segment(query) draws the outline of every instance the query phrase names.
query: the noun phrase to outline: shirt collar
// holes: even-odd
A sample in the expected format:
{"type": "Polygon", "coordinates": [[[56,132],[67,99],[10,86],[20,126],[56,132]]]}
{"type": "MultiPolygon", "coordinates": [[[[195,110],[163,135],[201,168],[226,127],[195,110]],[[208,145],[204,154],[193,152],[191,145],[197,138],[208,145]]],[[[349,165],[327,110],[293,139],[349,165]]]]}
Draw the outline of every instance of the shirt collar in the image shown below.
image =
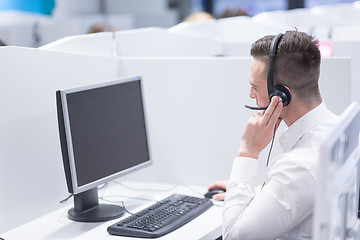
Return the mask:
{"type": "Polygon", "coordinates": [[[330,113],[327,108],[323,101],[321,104],[304,115],[296,121],[289,127],[288,127],[280,137],[279,142],[284,152],[288,151],[300,140],[302,136],[312,128],[318,124],[327,120],[330,118],[330,113]]]}

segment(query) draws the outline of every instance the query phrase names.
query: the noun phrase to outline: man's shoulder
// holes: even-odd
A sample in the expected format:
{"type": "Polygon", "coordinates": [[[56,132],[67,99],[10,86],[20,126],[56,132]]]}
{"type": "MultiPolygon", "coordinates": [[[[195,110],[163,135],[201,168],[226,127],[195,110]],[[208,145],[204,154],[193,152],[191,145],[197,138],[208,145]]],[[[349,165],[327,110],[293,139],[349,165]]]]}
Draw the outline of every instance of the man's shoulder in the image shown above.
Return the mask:
{"type": "Polygon", "coordinates": [[[337,124],[339,123],[340,117],[332,113],[330,113],[326,119],[320,122],[312,128],[306,133],[306,137],[307,141],[309,141],[314,144],[315,147],[317,147],[326,140],[327,137],[337,124]]]}
{"type": "Polygon", "coordinates": [[[277,156],[274,160],[272,164],[270,164],[269,175],[270,176],[274,174],[278,174],[293,175],[298,177],[296,178],[312,178],[315,183],[319,182],[318,181],[318,177],[320,158],[320,147],[312,148],[297,148],[291,151],[292,152],[283,153],[277,156]]]}
{"type": "Polygon", "coordinates": [[[320,153],[320,147],[318,146],[314,146],[312,147],[301,147],[292,149],[290,152],[283,153],[278,155],[275,162],[279,164],[287,164],[290,166],[300,166],[308,168],[308,167],[313,165],[317,163],[319,159],[320,153]]]}

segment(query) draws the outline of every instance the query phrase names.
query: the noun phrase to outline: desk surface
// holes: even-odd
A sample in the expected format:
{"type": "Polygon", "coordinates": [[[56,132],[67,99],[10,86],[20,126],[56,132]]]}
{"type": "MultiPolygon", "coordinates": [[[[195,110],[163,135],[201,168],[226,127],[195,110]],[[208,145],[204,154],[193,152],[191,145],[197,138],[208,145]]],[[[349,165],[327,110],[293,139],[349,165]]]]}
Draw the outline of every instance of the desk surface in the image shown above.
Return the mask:
{"type": "MultiPolygon", "coordinates": [[[[71,221],[67,217],[67,211],[73,206],[71,198],[66,206],[21,226],[4,233],[0,235],[4,240],[21,239],[33,240],[52,239],[133,239],[133,238],[115,236],[108,234],[107,227],[116,222],[131,215],[127,213],[119,219],[97,223],[83,223],[71,221]]],[[[122,200],[127,210],[133,213],[137,212],[146,207],[152,205],[155,201],[160,200],[174,193],[183,194],[197,197],[201,197],[206,191],[206,187],[178,185],[137,182],[126,182],[124,183],[112,182],[99,191],[100,202],[117,204],[122,205],[122,200]]],[[[201,215],[182,227],[158,239],[213,239],[214,231],[221,234],[221,219],[222,207],[220,202],[214,202],[214,206],[201,215]]]]}

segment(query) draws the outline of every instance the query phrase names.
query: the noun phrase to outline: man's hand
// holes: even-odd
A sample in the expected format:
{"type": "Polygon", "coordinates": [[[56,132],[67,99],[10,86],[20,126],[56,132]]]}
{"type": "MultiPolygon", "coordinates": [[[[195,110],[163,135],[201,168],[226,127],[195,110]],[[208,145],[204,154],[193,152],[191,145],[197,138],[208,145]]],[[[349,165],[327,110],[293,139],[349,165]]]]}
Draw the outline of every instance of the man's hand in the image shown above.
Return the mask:
{"type": "Polygon", "coordinates": [[[255,114],[249,119],[245,128],[243,132],[238,154],[238,156],[243,157],[248,157],[257,159],[261,151],[266,147],[273,137],[274,129],[278,127],[281,121],[279,117],[283,107],[282,101],[279,101],[279,97],[276,96],[271,99],[271,102],[267,110],[259,111],[255,114]]]}
{"type": "MultiPolygon", "coordinates": [[[[226,189],[228,182],[226,181],[218,181],[214,183],[209,186],[208,188],[209,192],[210,190],[219,189],[224,189],[226,191],[226,189]]],[[[219,201],[224,201],[226,192],[223,192],[225,193],[221,193],[213,195],[212,199],[219,201]]]]}

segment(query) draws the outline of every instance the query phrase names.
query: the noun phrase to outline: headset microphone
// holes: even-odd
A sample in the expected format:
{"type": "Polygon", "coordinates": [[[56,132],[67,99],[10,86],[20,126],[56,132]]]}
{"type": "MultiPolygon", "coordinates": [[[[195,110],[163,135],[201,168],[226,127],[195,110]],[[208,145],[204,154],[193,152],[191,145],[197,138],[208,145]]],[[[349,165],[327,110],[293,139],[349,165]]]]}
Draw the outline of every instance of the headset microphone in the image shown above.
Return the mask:
{"type": "Polygon", "coordinates": [[[269,107],[268,106],[264,107],[254,107],[247,105],[244,106],[247,108],[253,110],[265,110],[269,107]]]}
{"type": "MultiPolygon", "coordinates": [[[[283,35],[282,32],[274,37],[271,43],[269,53],[269,65],[267,75],[267,86],[269,98],[269,103],[270,105],[271,99],[274,96],[278,96],[283,103],[283,106],[287,106],[290,103],[291,99],[291,95],[287,88],[283,87],[285,86],[279,85],[275,86],[274,83],[274,59],[277,53],[278,44],[280,40],[283,35]]],[[[247,108],[253,110],[265,110],[267,109],[269,105],[264,107],[254,107],[246,105],[244,106],[247,108]]]]}

